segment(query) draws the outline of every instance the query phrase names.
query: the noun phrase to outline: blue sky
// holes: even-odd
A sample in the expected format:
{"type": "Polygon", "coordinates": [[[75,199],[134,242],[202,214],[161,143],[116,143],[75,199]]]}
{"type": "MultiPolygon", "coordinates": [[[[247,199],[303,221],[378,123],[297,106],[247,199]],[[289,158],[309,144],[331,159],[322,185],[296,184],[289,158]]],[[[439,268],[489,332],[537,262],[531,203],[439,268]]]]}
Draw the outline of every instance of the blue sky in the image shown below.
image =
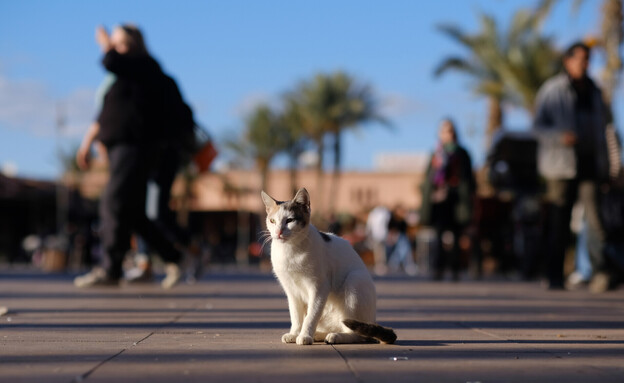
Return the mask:
{"type": "MultiPolygon", "coordinates": [[[[516,9],[533,6],[538,2],[523,0],[454,0],[421,1],[407,0],[316,0],[145,1],[23,0],[0,0],[0,166],[17,169],[20,176],[54,179],[62,169],[56,158],[57,144],[67,150],[77,144],[95,114],[94,94],[104,74],[99,64],[100,52],[94,41],[94,28],[101,24],[109,27],[124,22],[134,22],[144,31],[149,49],[166,71],[177,79],[185,97],[194,108],[199,121],[208,127],[217,140],[242,129],[243,117],[252,106],[261,101],[276,102],[282,93],[319,72],[346,71],[362,81],[372,84],[394,126],[392,130],[370,124],[346,137],[344,159],[345,169],[366,170],[371,168],[375,154],[394,152],[427,152],[434,146],[436,126],[443,116],[452,116],[457,121],[465,143],[478,163],[483,157],[481,143],[486,107],[485,102],[471,94],[467,78],[450,73],[436,80],[432,75],[434,67],[446,56],[462,52],[460,47],[435,30],[439,23],[453,23],[468,31],[477,30],[479,10],[491,13],[505,27],[516,9]],[[66,117],[65,128],[59,137],[55,134],[56,108],[63,110],[66,117]]],[[[579,38],[598,34],[600,0],[585,1],[577,14],[572,11],[571,0],[562,0],[555,8],[544,27],[560,48],[579,38]]],[[[522,110],[507,110],[507,126],[525,128],[530,120],[522,110]]],[[[622,110],[621,89],[617,94],[617,111],[622,110]]],[[[600,57],[596,57],[595,70],[600,66],[600,57]]]]}

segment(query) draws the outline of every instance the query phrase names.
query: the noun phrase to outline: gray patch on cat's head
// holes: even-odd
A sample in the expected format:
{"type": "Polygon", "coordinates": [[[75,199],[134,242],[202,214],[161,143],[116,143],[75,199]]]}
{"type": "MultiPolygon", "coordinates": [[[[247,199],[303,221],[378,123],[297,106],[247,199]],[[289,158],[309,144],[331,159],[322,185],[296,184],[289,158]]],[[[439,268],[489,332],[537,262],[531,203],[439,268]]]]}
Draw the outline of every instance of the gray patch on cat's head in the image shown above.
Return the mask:
{"type": "Polygon", "coordinates": [[[309,224],[310,218],[310,199],[309,194],[305,188],[301,188],[296,194],[294,198],[290,201],[284,203],[283,206],[284,209],[290,211],[293,215],[295,220],[299,225],[303,227],[309,224]]]}
{"type": "Polygon", "coordinates": [[[308,192],[305,188],[301,188],[296,194],[292,201],[293,202],[300,204],[306,207],[309,213],[310,207],[310,197],[308,192]]]}

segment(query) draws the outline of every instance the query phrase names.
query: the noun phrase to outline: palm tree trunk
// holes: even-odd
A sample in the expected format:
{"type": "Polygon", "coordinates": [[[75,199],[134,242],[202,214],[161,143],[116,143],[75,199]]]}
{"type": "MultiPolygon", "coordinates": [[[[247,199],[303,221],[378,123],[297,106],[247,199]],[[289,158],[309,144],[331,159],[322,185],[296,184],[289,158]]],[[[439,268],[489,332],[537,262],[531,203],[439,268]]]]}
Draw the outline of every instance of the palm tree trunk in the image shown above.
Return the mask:
{"type": "Polygon", "coordinates": [[[299,151],[296,145],[292,145],[289,153],[290,161],[289,168],[289,172],[291,195],[295,195],[298,190],[297,173],[298,163],[299,151]]]}
{"type": "Polygon", "coordinates": [[[269,162],[263,159],[258,159],[257,162],[261,177],[261,190],[267,192],[268,183],[269,163],[269,162]]]}
{"type": "Polygon", "coordinates": [[[318,157],[316,167],[316,174],[317,180],[316,185],[317,189],[314,196],[312,198],[316,200],[316,207],[315,211],[319,214],[323,214],[325,209],[324,208],[324,181],[323,162],[325,148],[324,145],[324,137],[320,137],[317,141],[317,155],[318,157]]]}
{"type": "Polygon", "coordinates": [[[342,136],[340,130],[337,130],[334,134],[334,165],[332,177],[332,182],[330,191],[329,208],[329,213],[335,213],[335,204],[336,198],[338,194],[340,177],[341,167],[342,140],[342,136]]]}
{"type": "Polygon", "coordinates": [[[485,149],[486,151],[490,149],[494,135],[502,128],[503,118],[503,113],[500,99],[493,97],[488,97],[488,117],[486,130],[485,145],[485,149]]]}
{"type": "Polygon", "coordinates": [[[623,17],[622,0],[604,0],[602,6],[602,42],[605,50],[606,58],[606,62],[602,74],[603,95],[607,105],[611,108],[613,94],[618,84],[619,73],[622,68],[622,59],[620,53],[620,47],[623,41],[622,23],[623,17]]]}

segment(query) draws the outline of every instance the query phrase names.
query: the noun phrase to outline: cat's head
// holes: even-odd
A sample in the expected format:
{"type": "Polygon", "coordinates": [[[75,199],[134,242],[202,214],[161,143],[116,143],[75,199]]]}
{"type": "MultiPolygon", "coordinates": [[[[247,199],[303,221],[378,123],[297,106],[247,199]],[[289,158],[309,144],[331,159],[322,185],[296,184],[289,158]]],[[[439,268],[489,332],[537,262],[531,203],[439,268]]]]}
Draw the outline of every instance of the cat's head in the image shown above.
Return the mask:
{"type": "Polygon", "coordinates": [[[278,201],[271,197],[263,191],[261,193],[267,212],[266,224],[273,240],[284,242],[296,240],[303,233],[310,223],[310,199],[309,194],[304,187],[298,191],[293,199],[289,201],[278,201]]]}

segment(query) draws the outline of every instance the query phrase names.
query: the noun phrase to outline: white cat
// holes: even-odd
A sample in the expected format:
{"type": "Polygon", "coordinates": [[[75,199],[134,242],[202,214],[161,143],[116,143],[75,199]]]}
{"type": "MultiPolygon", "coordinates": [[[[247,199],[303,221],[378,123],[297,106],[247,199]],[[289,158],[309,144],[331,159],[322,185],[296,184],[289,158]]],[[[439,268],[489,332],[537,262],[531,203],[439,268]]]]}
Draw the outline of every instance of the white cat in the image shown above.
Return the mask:
{"type": "Polygon", "coordinates": [[[306,189],[301,189],[291,201],[281,202],[274,199],[263,191],[262,196],[267,212],[266,224],[271,236],[271,259],[274,271],[287,296],[291,322],[291,330],[282,336],[283,343],[296,343],[300,345],[308,345],[316,341],[324,341],[329,344],[366,342],[376,339],[385,343],[393,343],[397,338],[393,330],[375,324],[376,310],[376,293],[374,284],[369,272],[359,256],[347,241],[334,235],[320,232],[310,223],[310,198],[306,189]]]}

